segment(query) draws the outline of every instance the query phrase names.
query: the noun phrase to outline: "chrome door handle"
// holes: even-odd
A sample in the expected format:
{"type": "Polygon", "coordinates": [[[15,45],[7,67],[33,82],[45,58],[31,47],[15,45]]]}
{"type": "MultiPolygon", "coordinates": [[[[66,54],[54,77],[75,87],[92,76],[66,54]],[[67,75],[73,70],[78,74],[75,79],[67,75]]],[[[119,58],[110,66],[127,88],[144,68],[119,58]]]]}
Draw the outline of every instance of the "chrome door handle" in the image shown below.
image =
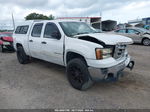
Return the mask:
{"type": "Polygon", "coordinates": [[[47,44],[47,42],[43,42],[45,41],[41,42],[43,44],[47,44]]]}
{"type": "Polygon", "coordinates": [[[29,42],[33,42],[33,40],[29,40],[29,42]]]}

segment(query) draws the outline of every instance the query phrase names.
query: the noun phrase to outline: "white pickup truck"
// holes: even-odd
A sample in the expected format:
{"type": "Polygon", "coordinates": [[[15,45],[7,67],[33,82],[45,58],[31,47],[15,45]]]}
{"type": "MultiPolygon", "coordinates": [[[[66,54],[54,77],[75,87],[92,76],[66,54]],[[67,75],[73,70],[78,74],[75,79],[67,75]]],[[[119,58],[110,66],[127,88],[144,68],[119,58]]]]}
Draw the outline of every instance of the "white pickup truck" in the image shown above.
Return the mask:
{"type": "Polygon", "coordinates": [[[75,88],[79,90],[84,90],[90,87],[94,82],[101,81],[116,81],[121,75],[123,70],[127,67],[132,69],[134,65],[134,61],[131,61],[130,57],[127,51],[127,45],[133,43],[132,39],[123,36],[111,34],[107,34],[98,32],[83,22],[71,21],[53,20],[51,21],[27,21],[17,26],[17,27],[13,34],[14,42],[14,47],[16,50],[18,60],[22,64],[26,64],[30,62],[31,57],[40,59],[57,64],[61,65],[66,67],[66,73],[69,81],[71,85],[75,88]]]}

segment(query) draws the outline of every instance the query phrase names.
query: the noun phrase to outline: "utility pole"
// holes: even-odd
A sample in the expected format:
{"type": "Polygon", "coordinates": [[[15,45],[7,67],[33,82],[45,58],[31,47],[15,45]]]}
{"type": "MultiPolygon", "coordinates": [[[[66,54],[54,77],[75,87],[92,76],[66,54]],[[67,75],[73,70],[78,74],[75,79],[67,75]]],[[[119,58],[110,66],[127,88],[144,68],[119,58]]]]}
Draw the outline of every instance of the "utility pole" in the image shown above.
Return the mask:
{"type": "Polygon", "coordinates": [[[12,12],[12,17],[13,27],[14,29],[12,30],[15,30],[15,23],[13,14],[12,12]]]}
{"type": "Polygon", "coordinates": [[[102,11],[100,9],[100,30],[102,30],[102,11]]]}

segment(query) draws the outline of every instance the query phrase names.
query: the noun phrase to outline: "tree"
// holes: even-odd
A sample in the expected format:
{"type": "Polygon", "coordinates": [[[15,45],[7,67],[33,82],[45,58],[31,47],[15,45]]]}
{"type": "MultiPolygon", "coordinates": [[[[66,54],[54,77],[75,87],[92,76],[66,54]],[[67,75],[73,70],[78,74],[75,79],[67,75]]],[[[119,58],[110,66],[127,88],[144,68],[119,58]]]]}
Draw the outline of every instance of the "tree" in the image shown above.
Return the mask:
{"type": "Polygon", "coordinates": [[[40,20],[38,19],[43,20],[53,20],[54,18],[55,17],[51,14],[49,17],[45,15],[36,13],[31,13],[24,18],[27,20],[38,20],[36,19],[40,20]]]}
{"type": "Polygon", "coordinates": [[[50,16],[49,14],[49,19],[52,20],[56,19],[55,18],[52,14],[50,16]]]}

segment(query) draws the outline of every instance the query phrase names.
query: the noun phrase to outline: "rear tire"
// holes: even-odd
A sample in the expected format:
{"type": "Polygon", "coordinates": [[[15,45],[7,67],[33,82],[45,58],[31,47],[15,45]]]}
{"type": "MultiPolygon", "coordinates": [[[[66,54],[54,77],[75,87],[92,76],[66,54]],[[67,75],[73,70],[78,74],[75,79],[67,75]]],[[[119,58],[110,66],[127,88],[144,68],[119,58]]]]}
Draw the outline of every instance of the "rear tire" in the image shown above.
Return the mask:
{"type": "Polygon", "coordinates": [[[4,50],[3,45],[0,45],[0,52],[4,52],[4,50]]]}
{"type": "Polygon", "coordinates": [[[148,46],[150,45],[150,39],[146,38],[142,41],[142,43],[143,45],[148,46]]]}
{"type": "Polygon", "coordinates": [[[30,62],[29,56],[27,56],[22,46],[19,46],[17,49],[17,57],[20,64],[26,64],[30,62]]]}
{"type": "Polygon", "coordinates": [[[74,59],[68,62],[67,69],[67,76],[69,81],[73,88],[74,87],[76,89],[81,90],[85,90],[89,88],[93,85],[93,81],[92,81],[89,73],[88,68],[85,62],[86,61],[81,60],[83,59],[77,58],[75,59],[74,59]]]}

